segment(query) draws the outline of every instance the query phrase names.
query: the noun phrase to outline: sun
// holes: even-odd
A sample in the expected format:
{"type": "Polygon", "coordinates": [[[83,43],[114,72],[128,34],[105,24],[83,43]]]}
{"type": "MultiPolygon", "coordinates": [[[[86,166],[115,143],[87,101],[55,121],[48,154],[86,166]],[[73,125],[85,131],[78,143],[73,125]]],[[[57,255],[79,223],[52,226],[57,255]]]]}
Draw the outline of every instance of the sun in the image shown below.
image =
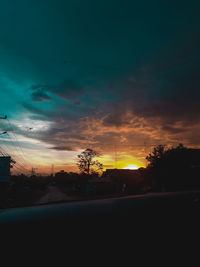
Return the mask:
{"type": "Polygon", "coordinates": [[[122,169],[136,170],[140,168],[135,164],[131,164],[127,166],[122,169]]]}

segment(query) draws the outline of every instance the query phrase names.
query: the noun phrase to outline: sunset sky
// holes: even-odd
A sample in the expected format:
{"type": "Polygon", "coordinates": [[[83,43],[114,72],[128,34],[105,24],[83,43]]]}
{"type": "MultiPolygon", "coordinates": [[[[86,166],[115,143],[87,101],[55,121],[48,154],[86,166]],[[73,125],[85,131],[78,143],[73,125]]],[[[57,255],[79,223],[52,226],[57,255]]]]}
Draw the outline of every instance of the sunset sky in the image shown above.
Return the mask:
{"type": "Polygon", "coordinates": [[[18,164],[14,171],[22,172],[24,167],[29,170],[34,167],[38,173],[51,172],[52,163],[55,170],[77,171],[75,160],[78,153],[89,147],[101,153],[100,160],[106,168],[125,168],[130,165],[146,166],[145,157],[156,144],[176,145],[182,143],[188,146],[200,146],[200,15],[200,1],[193,1],[117,0],[0,0],[0,117],[7,115],[9,120],[0,120],[0,134],[5,131],[9,133],[0,135],[0,147],[15,158],[18,164]]]}

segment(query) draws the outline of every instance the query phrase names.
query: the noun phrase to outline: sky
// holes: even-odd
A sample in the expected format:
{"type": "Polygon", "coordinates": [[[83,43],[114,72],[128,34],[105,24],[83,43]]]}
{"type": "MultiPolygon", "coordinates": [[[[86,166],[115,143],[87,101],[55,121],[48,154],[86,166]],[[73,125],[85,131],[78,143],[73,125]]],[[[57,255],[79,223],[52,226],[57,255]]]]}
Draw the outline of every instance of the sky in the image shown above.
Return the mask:
{"type": "Polygon", "coordinates": [[[200,1],[195,1],[117,0],[0,0],[0,116],[8,115],[8,120],[0,120],[0,132],[8,131],[0,136],[0,147],[18,161],[18,170],[36,168],[38,172],[50,172],[53,164],[56,171],[63,169],[67,171],[76,171],[75,158],[83,149],[92,148],[101,153],[100,160],[106,168],[123,168],[135,163],[138,167],[146,166],[145,156],[151,151],[152,147],[158,144],[173,145],[182,143],[187,146],[200,147],[200,141],[200,72],[199,64],[200,60],[200,1]]]}

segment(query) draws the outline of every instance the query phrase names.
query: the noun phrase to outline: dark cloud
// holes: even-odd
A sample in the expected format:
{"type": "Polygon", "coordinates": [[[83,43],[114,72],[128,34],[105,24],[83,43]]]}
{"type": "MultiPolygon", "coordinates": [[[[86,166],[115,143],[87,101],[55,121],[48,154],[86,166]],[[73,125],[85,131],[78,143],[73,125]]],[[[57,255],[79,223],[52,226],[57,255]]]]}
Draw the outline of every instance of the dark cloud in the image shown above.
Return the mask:
{"type": "MultiPolygon", "coordinates": [[[[194,29],[190,32],[185,32],[176,42],[171,44],[160,53],[159,56],[155,62],[145,66],[143,68],[136,70],[130,75],[124,78],[117,84],[113,84],[113,93],[115,88],[116,94],[120,95],[121,101],[120,99],[121,108],[117,102],[116,106],[116,111],[114,111],[105,118],[105,123],[120,125],[124,122],[127,124],[126,117],[125,115],[127,110],[132,112],[136,117],[143,117],[147,119],[154,119],[154,124],[159,123],[166,131],[169,130],[179,131],[173,126],[178,122],[182,122],[186,126],[198,123],[198,118],[200,114],[200,79],[199,81],[200,73],[199,67],[200,63],[200,52],[199,54],[200,39],[194,29]],[[164,126],[171,124],[171,128],[164,126]]],[[[180,131],[184,131],[183,127],[180,131]]]]}
{"type": "Polygon", "coordinates": [[[41,102],[46,100],[50,100],[52,99],[47,93],[40,89],[39,89],[35,90],[35,91],[31,93],[31,98],[33,102],[41,102]]]}
{"type": "Polygon", "coordinates": [[[85,93],[84,86],[81,86],[71,80],[65,80],[60,86],[53,91],[56,95],[62,98],[70,100],[71,99],[75,99],[75,101],[78,97],[78,99],[85,93]]]}
{"type": "Polygon", "coordinates": [[[130,122],[127,120],[126,119],[123,113],[121,112],[117,112],[115,113],[111,113],[105,116],[104,121],[104,125],[107,126],[114,126],[118,127],[118,126],[122,127],[121,126],[129,124],[130,122]]]}
{"type": "Polygon", "coordinates": [[[65,146],[59,145],[61,146],[56,146],[49,148],[51,149],[59,151],[74,151],[75,150],[74,147],[69,146],[65,146]]]}
{"type": "Polygon", "coordinates": [[[48,95],[52,94],[56,96],[65,100],[71,101],[73,103],[79,106],[81,102],[79,101],[80,97],[84,95],[86,92],[85,87],[79,85],[71,80],[66,80],[57,86],[39,85],[33,85],[30,87],[31,93],[31,97],[32,101],[39,102],[41,102],[45,100],[50,100],[53,98],[48,95]]]}
{"type": "Polygon", "coordinates": [[[88,144],[109,150],[109,146],[113,148],[113,144],[120,142],[127,144],[138,143],[163,141],[171,142],[177,139],[191,139],[195,140],[199,130],[200,102],[200,73],[199,69],[200,61],[199,14],[198,9],[199,3],[193,1],[188,5],[187,1],[169,1],[165,3],[161,1],[113,1],[88,1],[60,1],[60,5],[55,1],[50,1],[47,6],[46,1],[30,1],[29,6],[23,1],[13,5],[11,9],[5,4],[6,13],[0,9],[0,39],[1,43],[0,50],[1,60],[0,69],[8,87],[14,87],[13,91],[17,92],[23,83],[24,88],[19,98],[24,113],[31,119],[52,122],[48,130],[30,134],[29,136],[47,143],[55,150],[75,150],[81,148],[85,148],[88,144]],[[12,16],[5,14],[11,12],[12,16]],[[23,95],[28,92],[28,97],[23,95]]]}

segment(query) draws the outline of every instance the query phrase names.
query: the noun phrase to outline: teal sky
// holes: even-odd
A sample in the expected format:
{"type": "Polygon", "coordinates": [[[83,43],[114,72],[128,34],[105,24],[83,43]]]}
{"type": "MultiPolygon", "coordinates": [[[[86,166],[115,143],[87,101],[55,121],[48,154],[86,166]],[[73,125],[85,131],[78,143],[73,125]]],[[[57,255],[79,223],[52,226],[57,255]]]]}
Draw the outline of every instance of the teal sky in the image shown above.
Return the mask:
{"type": "MultiPolygon", "coordinates": [[[[187,144],[200,145],[199,140],[200,90],[199,74],[200,48],[200,21],[199,16],[200,6],[199,1],[163,1],[95,0],[0,0],[0,116],[8,115],[12,127],[1,121],[1,130],[8,130],[9,136],[3,136],[0,145],[13,154],[15,148],[10,146],[10,138],[16,137],[26,156],[37,166],[50,165],[56,157],[58,165],[67,164],[68,168],[78,151],[91,146],[107,154],[112,153],[112,145],[122,143],[124,149],[118,148],[122,152],[130,153],[126,149],[130,144],[153,143],[165,143],[172,144],[180,141],[187,144]]],[[[137,157],[140,152],[138,148],[134,150],[137,157]]],[[[32,165],[24,162],[28,168],[32,165]]],[[[21,155],[20,161],[24,160],[21,155]]]]}

